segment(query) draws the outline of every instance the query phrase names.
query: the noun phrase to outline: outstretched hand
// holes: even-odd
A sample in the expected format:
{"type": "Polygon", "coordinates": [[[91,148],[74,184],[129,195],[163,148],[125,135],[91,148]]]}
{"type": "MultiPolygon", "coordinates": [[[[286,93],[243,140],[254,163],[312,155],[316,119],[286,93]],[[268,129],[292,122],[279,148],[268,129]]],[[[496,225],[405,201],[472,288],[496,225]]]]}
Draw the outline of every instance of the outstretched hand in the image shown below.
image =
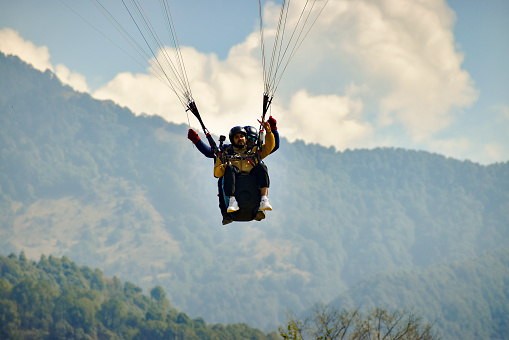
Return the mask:
{"type": "Polygon", "coordinates": [[[277,122],[271,115],[268,120],[269,125],[270,124],[272,132],[273,131],[277,130],[277,122]]]}
{"type": "Polygon", "coordinates": [[[271,127],[269,122],[265,122],[263,116],[261,122],[259,119],[258,121],[263,127],[267,133],[270,133],[271,131],[271,127]]]}
{"type": "Polygon", "coordinates": [[[188,139],[192,141],[195,144],[200,140],[199,136],[194,130],[190,129],[189,128],[188,135],[188,139]]]}

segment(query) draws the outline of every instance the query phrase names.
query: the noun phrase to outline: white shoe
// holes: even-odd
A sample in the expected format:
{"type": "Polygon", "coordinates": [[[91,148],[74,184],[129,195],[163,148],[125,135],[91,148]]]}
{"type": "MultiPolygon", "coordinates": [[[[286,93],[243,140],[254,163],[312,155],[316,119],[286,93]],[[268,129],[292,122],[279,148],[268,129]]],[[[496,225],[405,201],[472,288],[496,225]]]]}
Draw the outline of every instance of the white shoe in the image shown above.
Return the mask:
{"type": "Polygon", "coordinates": [[[272,210],[272,208],[269,202],[268,198],[262,198],[260,204],[259,210],[263,211],[268,210],[272,210]]]}
{"type": "Polygon", "coordinates": [[[227,213],[231,213],[239,210],[238,202],[236,201],[235,197],[230,197],[229,201],[229,205],[227,209],[227,213]]]}

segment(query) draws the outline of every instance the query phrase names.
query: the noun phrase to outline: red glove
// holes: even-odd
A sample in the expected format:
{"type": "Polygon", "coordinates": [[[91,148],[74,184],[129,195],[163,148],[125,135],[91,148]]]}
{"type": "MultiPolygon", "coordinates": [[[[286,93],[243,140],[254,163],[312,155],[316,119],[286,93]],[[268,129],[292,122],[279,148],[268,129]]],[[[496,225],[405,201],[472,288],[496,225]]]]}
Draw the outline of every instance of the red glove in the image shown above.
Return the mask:
{"type": "Polygon", "coordinates": [[[268,122],[270,125],[272,131],[278,130],[277,129],[276,123],[277,125],[277,123],[275,119],[271,116],[270,116],[268,120],[268,122]]]}
{"type": "Polygon", "coordinates": [[[200,139],[199,135],[194,131],[195,130],[189,129],[188,134],[188,139],[192,141],[195,145],[200,139]]]}

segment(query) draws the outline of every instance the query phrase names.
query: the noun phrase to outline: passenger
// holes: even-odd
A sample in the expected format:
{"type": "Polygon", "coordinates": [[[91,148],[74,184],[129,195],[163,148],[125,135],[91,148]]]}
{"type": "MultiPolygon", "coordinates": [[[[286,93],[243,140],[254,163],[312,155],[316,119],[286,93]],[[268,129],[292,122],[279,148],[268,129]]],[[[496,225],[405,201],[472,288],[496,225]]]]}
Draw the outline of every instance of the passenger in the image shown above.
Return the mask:
{"type": "Polygon", "coordinates": [[[251,148],[257,143],[258,139],[258,131],[255,127],[251,126],[245,126],[244,128],[246,132],[246,143],[248,148],[251,148]]]}

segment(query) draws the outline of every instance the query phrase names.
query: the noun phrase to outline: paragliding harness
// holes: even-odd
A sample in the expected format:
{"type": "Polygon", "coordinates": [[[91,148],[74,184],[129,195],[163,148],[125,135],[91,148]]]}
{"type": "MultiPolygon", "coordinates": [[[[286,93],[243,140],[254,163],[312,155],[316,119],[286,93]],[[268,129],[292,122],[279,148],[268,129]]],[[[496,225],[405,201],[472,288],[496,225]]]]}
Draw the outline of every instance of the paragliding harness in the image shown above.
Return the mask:
{"type": "MultiPolygon", "coordinates": [[[[260,220],[258,210],[261,198],[261,192],[258,183],[257,176],[251,173],[237,172],[234,169],[235,175],[235,196],[240,208],[238,211],[229,214],[234,221],[251,221],[254,219],[260,220]]],[[[254,166],[257,164],[257,160],[259,156],[258,152],[245,155],[239,155],[234,152],[233,146],[229,146],[225,149],[222,149],[221,155],[223,164],[231,160],[245,160],[254,166]]],[[[229,198],[225,193],[224,182],[224,175],[221,179],[221,197],[224,201],[225,205],[228,206],[229,198]]],[[[265,217],[264,213],[260,213],[264,216],[265,217]]]]}
{"type": "MultiPolygon", "coordinates": [[[[241,159],[245,159],[254,166],[261,161],[261,156],[262,148],[263,144],[262,137],[264,131],[262,126],[260,126],[258,139],[257,144],[257,152],[256,156],[252,156],[244,157],[237,155],[235,155],[232,148],[224,149],[223,144],[226,139],[226,136],[220,136],[220,143],[219,148],[217,145],[207,128],[206,128],[196,105],[194,101],[190,101],[187,106],[186,111],[191,111],[198,120],[213,152],[215,158],[220,158],[222,164],[226,163],[230,159],[234,158],[241,159]]],[[[263,120],[265,119],[266,113],[270,105],[272,98],[269,99],[268,95],[264,93],[263,104],[263,120]]]]}

